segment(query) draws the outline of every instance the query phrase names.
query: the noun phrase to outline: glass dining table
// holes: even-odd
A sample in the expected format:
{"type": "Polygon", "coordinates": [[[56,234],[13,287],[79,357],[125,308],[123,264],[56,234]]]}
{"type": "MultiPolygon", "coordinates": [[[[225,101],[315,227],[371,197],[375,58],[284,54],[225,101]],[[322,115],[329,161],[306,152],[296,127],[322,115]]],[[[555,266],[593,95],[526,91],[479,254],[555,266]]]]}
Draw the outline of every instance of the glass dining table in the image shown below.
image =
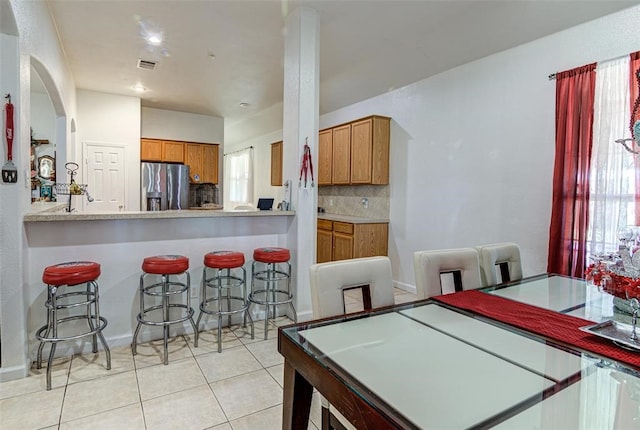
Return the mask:
{"type": "Polygon", "coordinates": [[[279,328],[278,349],[284,357],[283,429],[307,429],[312,393],[315,388],[358,429],[436,429],[487,428],[510,429],[627,429],[640,429],[640,350],[626,353],[622,361],[603,354],[609,344],[589,350],[590,337],[585,332],[564,334],[565,327],[559,327],[560,335],[555,335],[555,327],[547,337],[549,325],[565,323],[547,316],[557,315],[579,325],[599,322],[615,317],[610,297],[580,280],[565,277],[544,275],[471,293],[467,301],[472,306],[457,306],[453,300],[429,299],[366,312],[287,326],[279,328]],[[500,317],[501,309],[508,309],[516,316],[543,326],[541,331],[530,330],[500,317]],[[586,343],[572,344],[574,337],[585,335],[579,340],[586,343]]]}

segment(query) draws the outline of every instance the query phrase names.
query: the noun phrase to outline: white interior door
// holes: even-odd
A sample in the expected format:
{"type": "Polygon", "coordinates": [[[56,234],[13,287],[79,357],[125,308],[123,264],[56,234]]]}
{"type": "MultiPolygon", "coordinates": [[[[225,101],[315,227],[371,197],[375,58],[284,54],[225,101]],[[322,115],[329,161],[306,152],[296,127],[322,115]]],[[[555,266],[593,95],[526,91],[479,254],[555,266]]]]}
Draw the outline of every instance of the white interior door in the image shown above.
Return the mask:
{"type": "Polygon", "coordinates": [[[126,193],[125,186],[125,162],[124,158],[125,150],[124,145],[115,144],[111,145],[95,143],[85,143],[86,181],[88,190],[94,201],[87,204],[85,199],[85,208],[98,211],[120,211],[125,210],[126,193]]]}

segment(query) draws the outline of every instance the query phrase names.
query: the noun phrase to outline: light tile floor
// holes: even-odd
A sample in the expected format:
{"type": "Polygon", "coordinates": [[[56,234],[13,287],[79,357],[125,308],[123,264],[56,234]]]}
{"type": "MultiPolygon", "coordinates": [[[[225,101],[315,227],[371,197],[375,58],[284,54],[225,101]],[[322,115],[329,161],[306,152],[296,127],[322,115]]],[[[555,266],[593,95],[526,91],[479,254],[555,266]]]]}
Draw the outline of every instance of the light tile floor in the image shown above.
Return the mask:
{"type": "MultiPolygon", "coordinates": [[[[269,321],[268,338],[265,342],[263,325],[259,322],[255,326],[255,339],[251,339],[249,330],[238,326],[223,330],[223,353],[217,353],[216,336],[212,330],[200,332],[199,348],[195,348],[189,335],[171,338],[168,366],[162,364],[162,340],[139,345],[136,356],[132,355],[130,347],[112,348],[112,370],[106,370],[104,353],[88,354],[59,358],[54,361],[51,392],[45,390],[45,369],[38,370],[33,368],[29,377],[0,384],[0,429],[9,430],[132,429],[154,430],[158,429],[267,430],[281,428],[283,369],[283,358],[277,351],[277,326],[292,322],[285,317],[269,321]]],[[[345,303],[348,313],[362,308],[359,290],[345,293],[345,303]]],[[[320,429],[320,406],[318,396],[314,393],[309,430],[320,429]]],[[[415,300],[416,295],[395,289],[395,303],[403,303],[415,300]]]]}

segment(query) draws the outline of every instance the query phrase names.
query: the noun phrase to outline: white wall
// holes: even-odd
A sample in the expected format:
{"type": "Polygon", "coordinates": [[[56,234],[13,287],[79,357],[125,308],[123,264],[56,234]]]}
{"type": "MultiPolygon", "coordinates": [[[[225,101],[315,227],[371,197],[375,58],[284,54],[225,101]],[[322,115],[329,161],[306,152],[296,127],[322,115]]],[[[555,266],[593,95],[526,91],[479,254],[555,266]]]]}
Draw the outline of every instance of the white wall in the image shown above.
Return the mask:
{"type": "Polygon", "coordinates": [[[55,125],[55,114],[50,100],[47,94],[39,93],[31,93],[31,127],[33,130],[33,138],[37,140],[49,140],[49,145],[41,149],[42,154],[52,155],[55,150],[55,142],[56,136],[55,125]]]}
{"type": "MultiPolygon", "coordinates": [[[[11,93],[15,111],[14,161],[19,171],[18,184],[0,184],[0,285],[0,314],[2,330],[2,367],[0,371],[0,381],[25,376],[29,367],[25,347],[28,337],[34,335],[26,331],[26,317],[29,307],[24,286],[29,283],[28,252],[22,220],[23,214],[29,210],[31,194],[28,178],[30,147],[30,74],[32,59],[48,73],[48,79],[41,75],[49,92],[55,97],[58,115],[56,133],[56,141],[66,154],[66,147],[70,146],[74,137],[71,133],[65,133],[62,140],[60,130],[70,130],[70,125],[75,115],[75,86],[63,53],[58,44],[58,37],[46,3],[14,0],[0,0],[0,6],[2,15],[0,33],[0,60],[1,93],[11,93]]],[[[7,156],[3,144],[2,160],[7,156]]]]}
{"type": "MultiPolygon", "coordinates": [[[[82,153],[85,144],[123,145],[125,149],[124,157],[125,165],[125,185],[130,192],[126,192],[125,210],[139,210],[140,204],[140,173],[140,131],[141,111],[139,98],[82,90],[78,90],[77,95],[78,113],[76,158],[67,160],[77,162],[81,167],[78,176],[86,183],[83,160],[87,155],[82,153]]],[[[83,204],[86,210],[92,206],[84,199],[77,199],[78,204],[83,204]]],[[[65,180],[60,176],[59,182],[68,182],[68,175],[65,180]]],[[[92,185],[88,183],[90,192],[92,185]]]]}
{"type": "Polygon", "coordinates": [[[187,141],[205,143],[214,143],[222,145],[224,142],[224,119],[219,117],[210,116],[142,107],[141,130],[141,137],[150,138],[156,138],[187,141]]]}

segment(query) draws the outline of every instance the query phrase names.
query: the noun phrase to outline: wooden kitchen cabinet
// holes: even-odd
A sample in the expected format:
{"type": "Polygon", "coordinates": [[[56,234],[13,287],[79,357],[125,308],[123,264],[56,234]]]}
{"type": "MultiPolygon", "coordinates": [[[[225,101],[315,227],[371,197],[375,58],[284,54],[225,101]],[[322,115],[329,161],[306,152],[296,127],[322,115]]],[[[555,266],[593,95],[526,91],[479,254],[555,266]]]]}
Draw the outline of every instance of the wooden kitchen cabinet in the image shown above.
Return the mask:
{"type": "Polygon", "coordinates": [[[184,163],[184,151],[185,145],[183,142],[173,141],[163,141],[162,154],[162,161],[167,162],[180,163],[184,163]]]}
{"type": "Polygon", "coordinates": [[[351,184],[389,184],[389,162],[390,118],[377,116],[364,119],[351,123],[351,173],[350,180],[351,184]]]}
{"type": "Polygon", "coordinates": [[[332,131],[332,184],[338,185],[349,184],[350,180],[351,136],[351,124],[347,124],[342,126],[334,128],[332,131]]]}
{"type": "Polygon", "coordinates": [[[332,261],[333,237],[332,239],[333,222],[329,220],[317,219],[317,244],[316,263],[322,263],[332,261]]]}
{"type": "Polygon", "coordinates": [[[346,124],[323,130],[319,133],[318,180],[318,185],[340,185],[389,184],[390,118],[376,115],[360,119],[346,124]]]}
{"type": "Polygon", "coordinates": [[[374,256],[388,256],[388,223],[350,223],[318,219],[317,232],[317,251],[316,262],[334,261],[374,256]]]}
{"type": "Polygon", "coordinates": [[[162,162],[162,141],[154,139],[141,139],[140,144],[140,152],[141,150],[140,159],[143,161],[153,161],[162,162]]]}
{"type": "Polygon", "coordinates": [[[320,131],[319,135],[318,158],[318,185],[332,185],[332,167],[333,145],[333,129],[328,129],[326,130],[320,131]]]}
{"type": "Polygon", "coordinates": [[[140,142],[140,161],[162,162],[183,163],[184,161],[184,143],[179,141],[172,141],[157,139],[142,138],[140,142]]]}
{"type": "Polygon", "coordinates": [[[203,148],[203,168],[202,179],[203,183],[218,184],[219,182],[219,144],[202,144],[203,148]]]}
{"type": "Polygon", "coordinates": [[[218,184],[218,144],[187,143],[185,146],[185,164],[189,166],[190,183],[207,183],[218,184]]]}
{"type": "Polygon", "coordinates": [[[191,183],[202,183],[203,161],[203,150],[202,145],[198,144],[185,144],[185,164],[189,166],[189,179],[191,183]]]}
{"type": "Polygon", "coordinates": [[[283,147],[282,149],[283,142],[282,141],[271,144],[271,186],[283,186],[283,166],[282,155],[283,147]]]}

